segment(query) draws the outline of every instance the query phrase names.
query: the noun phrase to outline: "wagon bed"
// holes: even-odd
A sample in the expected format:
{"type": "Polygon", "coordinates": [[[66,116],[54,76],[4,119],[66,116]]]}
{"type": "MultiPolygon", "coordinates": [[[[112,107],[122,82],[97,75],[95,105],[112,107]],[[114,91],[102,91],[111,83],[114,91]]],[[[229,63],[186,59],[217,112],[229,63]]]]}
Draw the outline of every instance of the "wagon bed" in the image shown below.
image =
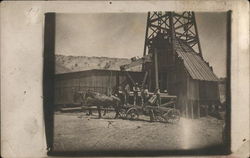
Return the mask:
{"type": "Polygon", "coordinates": [[[145,115],[150,116],[150,120],[153,121],[168,122],[175,123],[179,122],[180,118],[180,113],[178,109],[173,108],[157,106],[148,106],[150,105],[145,106],[131,105],[125,105],[127,106],[123,106],[120,110],[120,115],[123,119],[124,118],[131,120],[137,120],[141,114],[145,115]]]}

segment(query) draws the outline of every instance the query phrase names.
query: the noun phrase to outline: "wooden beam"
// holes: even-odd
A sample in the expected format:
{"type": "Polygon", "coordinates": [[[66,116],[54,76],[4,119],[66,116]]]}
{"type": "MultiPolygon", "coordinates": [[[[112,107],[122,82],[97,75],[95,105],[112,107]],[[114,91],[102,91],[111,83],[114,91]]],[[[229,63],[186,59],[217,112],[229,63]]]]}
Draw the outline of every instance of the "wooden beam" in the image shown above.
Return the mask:
{"type": "MultiPolygon", "coordinates": [[[[180,21],[181,17],[176,18],[175,16],[172,18],[175,18],[176,21],[172,24],[175,26],[175,24],[179,23],[178,22],[182,24],[184,24],[180,21]]],[[[173,20],[173,21],[174,21],[175,20],[173,20]]]]}
{"type": "Polygon", "coordinates": [[[196,44],[198,42],[196,38],[192,39],[191,40],[189,39],[191,41],[187,41],[187,42],[189,45],[192,44],[196,44]]]}
{"type": "Polygon", "coordinates": [[[203,58],[202,52],[201,48],[200,43],[198,32],[197,25],[196,26],[195,15],[193,11],[192,14],[194,16],[192,16],[194,20],[194,26],[197,38],[198,43],[199,55],[203,58]]]}
{"type": "Polygon", "coordinates": [[[176,49],[176,33],[174,28],[173,19],[173,14],[175,13],[171,12],[170,15],[169,22],[170,26],[170,30],[171,34],[170,33],[171,38],[172,48],[173,63],[175,63],[176,49]]]}
{"type": "Polygon", "coordinates": [[[183,15],[178,14],[174,12],[173,15],[174,16],[175,16],[187,19],[192,20],[190,18],[183,15]]]}
{"type": "Polygon", "coordinates": [[[175,30],[176,30],[183,27],[187,25],[192,25],[192,22],[187,22],[189,23],[185,23],[180,25],[176,27],[175,26],[175,30]]]}
{"type": "Polygon", "coordinates": [[[152,72],[150,68],[149,70],[149,77],[150,75],[149,79],[148,84],[149,82],[149,87],[148,87],[151,92],[152,88],[152,72]]]}
{"type": "Polygon", "coordinates": [[[194,38],[195,37],[188,34],[185,35],[184,33],[186,32],[182,33],[176,32],[174,33],[181,36],[178,36],[178,38],[180,38],[184,36],[186,36],[190,38],[194,38]]]}
{"type": "Polygon", "coordinates": [[[150,23],[152,23],[158,20],[162,20],[162,18],[167,17],[168,17],[168,14],[166,12],[164,15],[160,16],[157,15],[158,17],[154,19],[152,19],[151,18],[150,23]]]}
{"type": "Polygon", "coordinates": [[[134,86],[135,84],[135,82],[129,73],[126,71],[126,73],[128,77],[132,83],[134,86]]]}
{"type": "Polygon", "coordinates": [[[154,59],[155,65],[155,89],[159,89],[159,83],[158,68],[158,53],[156,47],[154,53],[154,57],[155,61],[154,59]]]}
{"type": "Polygon", "coordinates": [[[150,24],[151,27],[154,27],[159,28],[166,31],[167,32],[170,30],[166,28],[164,28],[164,27],[153,24],[150,24]]]}
{"type": "Polygon", "coordinates": [[[145,85],[148,74],[148,72],[145,72],[145,73],[142,83],[142,87],[144,87],[144,85],[145,85]]]}
{"type": "Polygon", "coordinates": [[[148,31],[149,27],[147,26],[149,26],[150,12],[148,12],[147,21],[146,29],[145,40],[144,48],[143,55],[144,57],[146,54],[147,40],[148,35],[148,31]]]}

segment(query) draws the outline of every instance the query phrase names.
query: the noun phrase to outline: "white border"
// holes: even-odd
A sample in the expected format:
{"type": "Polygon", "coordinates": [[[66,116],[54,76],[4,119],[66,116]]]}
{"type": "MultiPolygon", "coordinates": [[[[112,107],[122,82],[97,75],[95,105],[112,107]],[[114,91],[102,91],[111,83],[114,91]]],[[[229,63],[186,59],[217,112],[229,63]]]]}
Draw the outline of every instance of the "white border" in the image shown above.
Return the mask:
{"type": "Polygon", "coordinates": [[[249,142],[249,4],[245,1],[211,1],[201,1],[197,0],[195,1],[112,1],[112,5],[107,1],[94,1],[90,2],[86,1],[70,2],[63,1],[35,2],[30,1],[20,2],[14,2],[6,1],[1,3],[1,122],[1,144],[2,156],[7,157],[41,157],[46,156],[46,147],[43,118],[42,115],[42,73],[43,49],[43,37],[44,13],[48,12],[67,13],[102,12],[146,12],[150,10],[158,11],[185,11],[187,10],[209,12],[232,10],[232,66],[231,77],[232,81],[231,85],[232,89],[232,152],[237,152],[243,144],[243,138],[249,142]]]}

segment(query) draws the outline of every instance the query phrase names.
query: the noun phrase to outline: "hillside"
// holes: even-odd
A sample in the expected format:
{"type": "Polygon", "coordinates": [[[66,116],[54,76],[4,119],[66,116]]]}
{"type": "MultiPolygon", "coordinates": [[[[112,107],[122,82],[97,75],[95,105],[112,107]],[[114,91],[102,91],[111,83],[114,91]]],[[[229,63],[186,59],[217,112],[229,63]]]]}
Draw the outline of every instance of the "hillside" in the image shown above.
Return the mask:
{"type": "MultiPolygon", "coordinates": [[[[55,66],[55,70],[56,74],[64,73],[81,71],[93,69],[99,69],[116,70],[120,70],[120,66],[131,62],[131,60],[127,58],[115,58],[101,57],[97,57],[77,56],[69,56],[59,55],[55,55],[56,62],[55,66]]],[[[130,71],[139,71],[141,70],[141,66],[136,66],[138,67],[131,68],[130,71]]]]}

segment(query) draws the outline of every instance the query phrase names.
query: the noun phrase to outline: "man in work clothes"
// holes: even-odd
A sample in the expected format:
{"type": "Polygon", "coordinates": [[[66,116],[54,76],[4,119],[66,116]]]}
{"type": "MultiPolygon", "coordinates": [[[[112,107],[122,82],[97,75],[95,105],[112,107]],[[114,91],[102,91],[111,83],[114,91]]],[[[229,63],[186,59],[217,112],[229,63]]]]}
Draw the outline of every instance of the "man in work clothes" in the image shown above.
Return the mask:
{"type": "Polygon", "coordinates": [[[134,96],[134,105],[138,104],[139,100],[138,102],[138,92],[140,92],[140,89],[138,84],[137,82],[133,88],[134,96]]]}
{"type": "Polygon", "coordinates": [[[125,102],[124,100],[126,106],[129,102],[129,100],[130,88],[129,84],[126,84],[124,88],[125,94],[125,102]]]}
{"type": "MultiPolygon", "coordinates": [[[[148,101],[151,106],[155,106],[156,108],[156,106],[159,107],[160,105],[160,90],[158,89],[156,89],[153,96],[148,100],[150,101],[148,101]]],[[[154,121],[155,119],[154,111],[152,107],[149,112],[150,116],[150,121],[154,121]]]]}
{"type": "Polygon", "coordinates": [[[142,88],[141,92],[141,96],[142,106],[143,106],[148,102],[149,96],[149,92],[147,88],[147,87],[143,88],[142,88]]]}
{"type": "Polygon", "coordinates": [[[121,104],[124,105],[125,103],[124,98],[125,100],[124,92],[122,86],[118,86],[118,97],[121,101],[121,104]]]}

